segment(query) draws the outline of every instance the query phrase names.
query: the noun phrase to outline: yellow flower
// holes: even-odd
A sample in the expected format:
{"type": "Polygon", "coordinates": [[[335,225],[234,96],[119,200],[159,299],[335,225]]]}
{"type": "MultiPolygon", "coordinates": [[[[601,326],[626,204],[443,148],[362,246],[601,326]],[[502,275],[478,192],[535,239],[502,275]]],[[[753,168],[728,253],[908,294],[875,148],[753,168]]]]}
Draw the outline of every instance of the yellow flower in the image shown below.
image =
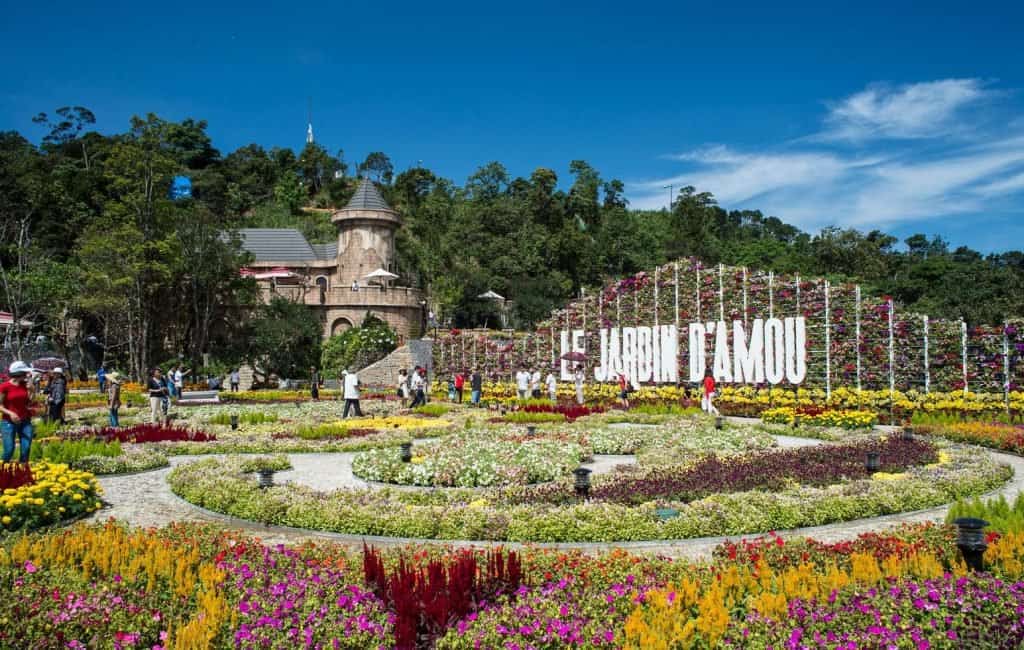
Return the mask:
{"type": "Polygon", "coordinates": [[[12,521],[11,517],[4,515],[0,521],[5,525],[9,525],[12,521]]]}

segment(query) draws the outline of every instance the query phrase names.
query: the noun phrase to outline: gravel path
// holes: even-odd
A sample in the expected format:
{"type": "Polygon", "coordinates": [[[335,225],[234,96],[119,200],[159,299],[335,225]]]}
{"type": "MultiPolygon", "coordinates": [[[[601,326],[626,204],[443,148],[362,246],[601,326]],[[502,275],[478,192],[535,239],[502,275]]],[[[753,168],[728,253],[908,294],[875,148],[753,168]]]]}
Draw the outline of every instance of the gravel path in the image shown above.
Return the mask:
{"type": "MultiPolygon", "coordinates": [[[[180,499],[171,492],[166,480],[170,467],[140,474],[99,478],[108,506],[91,516],[93,521],[103,521],[111,517],[138,527],[159,527],[175,521],[190,521],[216,523],[260,537],[266,544],[293,543],[308,540],[327,540],[350,545],[361,545],[364,540],[379,545],[396,545],[420,540],[368,537],[315,532],[278,526],[268,526],[236,519],[197,508],[180,499]]],[[[294,470],[275,474],[276,481],[291,481],[322,490],[350,487],[366,487],[366,483],[351,475],[351,453],[328,454],[289,454],[294,470]]],[[[948,505],[927,510],[780,532],[784,538],[810,536],[822,541],[831,542],[851,539],[864,532],[877,532],[901,523],[943,521],[948,511],[948,505]]],[[[613,547],[626,548],[633,552],[693,559],[708,559],[713,549],[727,538],[715,537],[670,541],[634,542],[614,544],[538,544],[534,545],[597,551],[613,547]]],[[[1011,499],[1024,490],[1024,458],[988,450],[993,460],[1010,466],[1015,473],[1009,482],[990,496],[1002,494],[1011,499]]],[[[636,462],[633,456],[597,456],[587,466],[599,473],[611,471],[616,465],[636,462]]],[[[780,447],[789,448],[821,444],[818,440],[781,436],[775,436],[780,447]]],[[[199,459],[205,456],[180,456],[169,459],[172,466],[199,459]]],[[[452,546],[486,546],[483,542],[459,542],[452,546]]],[[[503,543],[506,548],[517,544],[503,543]]]]}

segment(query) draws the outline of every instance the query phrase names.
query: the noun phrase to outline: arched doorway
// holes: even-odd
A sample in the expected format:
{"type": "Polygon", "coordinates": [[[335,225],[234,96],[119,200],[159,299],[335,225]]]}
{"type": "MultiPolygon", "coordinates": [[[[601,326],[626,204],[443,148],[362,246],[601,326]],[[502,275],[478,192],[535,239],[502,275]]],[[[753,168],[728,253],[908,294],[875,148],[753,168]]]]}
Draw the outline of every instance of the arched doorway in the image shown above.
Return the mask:
{"type": "Polygon", "coordinates": [[[354,326],[349,319],[343,317],[337,319],[332,323],[331,330],[331,336],[340,334],[354,326]]]}

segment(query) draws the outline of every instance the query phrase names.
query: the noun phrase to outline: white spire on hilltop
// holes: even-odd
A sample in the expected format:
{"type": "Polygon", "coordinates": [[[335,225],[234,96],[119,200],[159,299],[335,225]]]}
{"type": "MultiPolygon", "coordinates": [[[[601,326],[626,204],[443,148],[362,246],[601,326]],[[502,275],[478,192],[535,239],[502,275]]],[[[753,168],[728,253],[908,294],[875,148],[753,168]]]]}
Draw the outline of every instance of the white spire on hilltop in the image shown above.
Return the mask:
{"type": "Polygon", "coordinates": [[[312,100],[310,96],[308,107],[308,122],[306,138],[306,144],[314,144],[314,137],[312,121],[312,100]]]}

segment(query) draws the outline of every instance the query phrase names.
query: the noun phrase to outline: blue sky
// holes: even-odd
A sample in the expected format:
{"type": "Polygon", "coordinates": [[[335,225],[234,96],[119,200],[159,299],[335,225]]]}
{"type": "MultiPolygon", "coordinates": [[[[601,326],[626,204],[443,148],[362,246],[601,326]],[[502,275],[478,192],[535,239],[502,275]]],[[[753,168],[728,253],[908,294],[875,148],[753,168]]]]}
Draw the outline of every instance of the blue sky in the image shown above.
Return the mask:
{"type": "Polygon", "coordinates": [[[123,130],[131,114],[154,112],[168,119],[203,118],[221,152],[252,142],[301,148],[310,95],[317,141],[357,162],[372,150],[386,151],[400,170],[419,162],[460,183],[481,164],[498,159],[514,174],[528,175],[537,166],[552,167],[565,182],[569,160],[586,159],[606,176],[624,180],[633,207],[660,207],[668,200],[666,186],[691,184],[715,194],[723,206],[757,208],[813,231],[827,225],[881,228],[901,236],[916,232],[936,233],[986,251],[1018,247],[1024,234],[1024,3],[869,3],[608,3],[604,2],[434,3],[276,3],[270,8],[248,3],[46,3],[44,11],[28,3],[8,4],[0,31],[0,128],[42,136],[29,119],[37,112],[75,103],[92,108],[103,131],[123,130]]]}

